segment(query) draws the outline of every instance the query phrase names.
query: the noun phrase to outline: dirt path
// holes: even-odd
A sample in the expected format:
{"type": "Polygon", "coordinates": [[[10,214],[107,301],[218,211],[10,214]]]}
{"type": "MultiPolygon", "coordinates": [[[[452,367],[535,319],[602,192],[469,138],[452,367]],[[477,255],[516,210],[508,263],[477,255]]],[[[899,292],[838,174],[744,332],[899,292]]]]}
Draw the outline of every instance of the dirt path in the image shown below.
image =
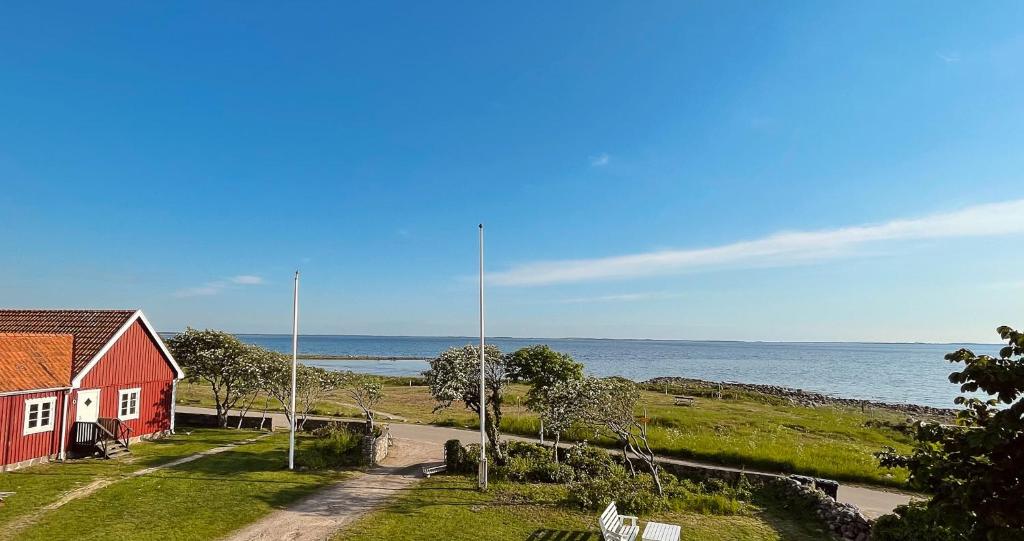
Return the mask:
{"type": "Polygon", "coordinates": [[[270,436],[270,433],[258,436],[223,446],[213,448],[159,465],[135,471],[116,477],[106,477],[95,480],[85,485],[66,492],[53,502],[44,506],[29,514],[25,515],[10,523],[5,527],[0,539],[5,539],[31,525],[44,515],[63,506],[72,501],[86,497],[114,483],[125,480],[147,475],[157,471],[197,460],[204,457],[221,453],[231,450],[240,445],[251,443],[270,436]]]}
{"type": "Polygon", "coordinates": [[[439,462],[443,455],[442,445],[395,438],[388,457],[381,466],[347,479],[314,494],[284,509],[274,512],[260,520],[226,537],[226,541],[264,541],[277,540],[300,541],[321,541],[330,539],[333,535],[362,516],[386,503],[420,480],[421,476],[420,465],[424,463],[439,462]]]}

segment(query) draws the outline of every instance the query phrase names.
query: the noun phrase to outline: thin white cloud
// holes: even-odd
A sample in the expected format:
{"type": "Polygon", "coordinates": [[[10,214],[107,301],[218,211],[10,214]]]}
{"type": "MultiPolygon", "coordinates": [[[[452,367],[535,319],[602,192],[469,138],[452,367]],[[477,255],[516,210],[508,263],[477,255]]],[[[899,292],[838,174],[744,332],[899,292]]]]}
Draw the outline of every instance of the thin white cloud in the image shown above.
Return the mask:
{"type": "Polygon", "coordinates": [[[973,206],[957,211],[910,219],[899,219],[883,223],[804,232],[782,232],[758,239],[705,248],[658,251],[600,258],[533,262],[515,266],[508,270],[490,274],[488,278],[491,284],[509,286],[530,286],[674,274],[706,268],[790,265],[849,255],[852,249],[864,244],[913,240],[1004,235],[1024,233],[1024,199],[1006,202],[973,206]]]}
{"type": "Polygon", "coordinates": [[[266,282],[262,277],[254,275],[238,275],[225,279],[208,282],[199,286],[178,289],[173,295],[180,298],[217,295],[227,289],[238,286],[262,285],[266,282]]]}
{"type": "Polygon", "coordinates": [[[651,300],[662,300],[682,297],[683,294],[663,292],[648,292],[646,293],[638,293],[616,294],[600,296],[558,299],[553,302],[564,304],[597,303],[612,302],[631,302],[651,300]]]}
{"type": "Polygon", "coordinates": [[[958,53],[952,52],[954,53],[936,53],[936,56],[941,60],[947,63],[957,63],[961,61],[961,57],[958,53]]]}
{"type": "Polygon", "coordinates": [[[595,156],[591,156],[589,159],[591,167],[603,167],[609,164],[610,160],[610,156],[606,153],[602,153],[595,156]]]}

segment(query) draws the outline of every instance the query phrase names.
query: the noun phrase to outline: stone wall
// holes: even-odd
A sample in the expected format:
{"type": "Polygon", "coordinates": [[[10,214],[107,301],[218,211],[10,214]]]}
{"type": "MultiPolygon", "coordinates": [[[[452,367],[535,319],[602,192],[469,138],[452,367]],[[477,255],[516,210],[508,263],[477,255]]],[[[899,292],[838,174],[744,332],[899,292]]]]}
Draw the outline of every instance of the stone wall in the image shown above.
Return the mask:
{"type": "Polygon", "coordinates": [[[780,386],[738,383],[721,383],[689,378],[669,377],[658,377],[642,383],[654,387],[678,385],[704,387],[714,391],[721,389],[723,392],[733,390],[758,393],[782,399],[796,405],[812,407],[837,405],[851,407],[887,409],[915,415],[924,415],[943,418],[955,416],[956,410],[912,404],[899,404],[844,398],[780,386]]]}
{"type": "Polygon", "coordinates": [[[381,463],[388,455],[391,439],[389,429],[387,425],[377,425],[381,433],[376,436],[370,435],[364,437],[363,444],[363,455],[367,463],[371,466],[375,466],[381,463]]]}
{"type": "Polygon", "coordinates": [[[873,522],[862,514],[856,506],[838,502],[815,485],[814,479],[797,476],[778,478],[777,484],[784,496],[801,504],[809,505],[818,518],[824,521],[832,532],[844,540],[853,541],[869,541],[873,522]]]}

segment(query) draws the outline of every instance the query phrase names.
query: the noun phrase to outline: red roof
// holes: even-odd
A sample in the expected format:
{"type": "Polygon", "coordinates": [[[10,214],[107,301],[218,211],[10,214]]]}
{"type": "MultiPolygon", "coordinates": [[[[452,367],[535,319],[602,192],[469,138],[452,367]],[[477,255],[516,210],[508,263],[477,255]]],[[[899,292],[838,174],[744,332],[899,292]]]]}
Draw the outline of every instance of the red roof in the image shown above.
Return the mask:
{"type": "Polygon", "coordinates": [[[70,386],[73,337],[68,334],[40,334],[18,333],[16,334],[0,334],[0,393],[44,389],[62,388],[70,386]]]}
{"type": "Polygon", "coordinates": [[[136,313],[132,310],[0,310],[0,333],[68,334],[74,336],[72,356],[70,365],[72,374],[78,374],[88,363],[114,336],[123,325],[136,313]]]}

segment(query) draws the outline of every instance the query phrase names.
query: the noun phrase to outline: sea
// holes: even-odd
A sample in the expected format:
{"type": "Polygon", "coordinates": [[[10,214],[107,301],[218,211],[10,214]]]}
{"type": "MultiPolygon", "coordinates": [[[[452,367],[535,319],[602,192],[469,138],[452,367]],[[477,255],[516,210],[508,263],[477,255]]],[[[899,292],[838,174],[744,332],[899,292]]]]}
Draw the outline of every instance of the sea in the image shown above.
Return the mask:
{"type": "MultiPolygon", "coordinates": [[[[544,338],[495,338],[486,339],[505,352],[536,344],[546,344],[555,350],[569,354],[584,365],[586,373],[595,376],[617,375],[639,381],[665,376],[783,386],[847,398],[951,408],[960,388],[948,381],[948,375],[960,366],[944,360],[944,355],[963,347],[980,354],[997,355],[1000,345],[992,344],[874,343],[826,342],[770,342],[544,338]]],[[[428,361],[447,348],[478,343],[478,338],[464,337],[357,336],[351,335],[304,335],[299,337],[300,360],[306,354],[413,357],[418,360],[302,360],[307,364],[334,370],[345,370],[391,376],[416,376],[428,368],[428,361]]],[[[240,340],[282,352],[291,352],[291,335],[240,334],[240,340]]]]}

